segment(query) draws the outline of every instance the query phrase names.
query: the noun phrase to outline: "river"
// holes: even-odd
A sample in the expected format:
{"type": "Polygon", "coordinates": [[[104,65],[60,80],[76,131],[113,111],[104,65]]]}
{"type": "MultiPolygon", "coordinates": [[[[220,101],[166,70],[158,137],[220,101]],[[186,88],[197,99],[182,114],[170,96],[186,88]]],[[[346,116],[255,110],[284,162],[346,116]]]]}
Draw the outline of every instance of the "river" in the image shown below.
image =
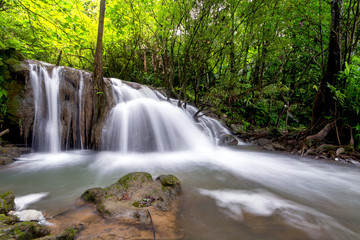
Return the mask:
{"type": "Polygon", "coordinates": [[[13,190],[17,197],[26,196],[31,199],[42,198],[24,207],[43,211],[50,215],[59,213],[75,205],[78,198],[86,189],[97,186],[104,187],[110,185],[129,172],[138,171],[147,171],[155,177],[161,174],[175,174],[183,184],[183,192],[181,196],[181,212],[180,217],[185,233],[185,239],[322,239],[360,239],[360,216],[358,211],[360,207],[360,169],[350,165],[344,165],[283,154],[264,152],[254,146],[248,145],[241,145],[235,148],[210,147],[212,148],[162,153],[132,153],[80,151],[74,151],[55,153],[34,153],[22,156],[20,160],[6,168],[0,169],[0,190],[13,190]]]}

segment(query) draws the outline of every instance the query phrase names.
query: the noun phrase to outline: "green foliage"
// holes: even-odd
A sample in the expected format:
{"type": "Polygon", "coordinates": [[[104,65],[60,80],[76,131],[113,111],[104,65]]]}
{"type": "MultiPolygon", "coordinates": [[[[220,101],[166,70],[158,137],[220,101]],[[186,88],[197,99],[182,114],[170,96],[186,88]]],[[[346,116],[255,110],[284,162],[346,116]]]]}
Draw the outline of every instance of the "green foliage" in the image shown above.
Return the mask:
{"type": "MultiPolygon", "coordinates": [[[[108,0],[105,14],[104,45],[104,75],[150,85],[164,89],[171,96],[196,105],[212,112],[225,119],[227,124],[242,123],[246,128],[261,127],[298,128],[310,124],[313,101],[325,68],[331,21],[331,5],[323,1],[313,0],[302,1],[294,0],[285,1],[271,0],[264,1],[212,0],[161,0],[136,0],[126,1],[108,0]]],[[[28,58],[33,58],[52,63],[56,62],[59,52],[63,51],[61,64],[93,71],[93,57],[97,32],[98,1],[92,0],[71,1],[67,0],[55,2],[44,0],[28,0],[16,1],[10,0],[5,2],[4,10],[0,16],[0,49],[11,48],[19,50],[28,58]]],[[[344,109],[344,121],[352,126],[356,126],[360,111],[359,86],[359,57],[353,57],[351,63],[345,63],[344,71],[340,75],[340,82],[328,86],[332,91],[337,102],[344,109]]],[[[354,6],[345,3],[344,26],[348,38],[358,39],[359,31],[356,27],[356,11],[351,11],[354,6]]],[[[358,54],[358,45],[355,41],[347,43],[345,58],[358,54]]],[[[7,100],[6,93],[0,88],[0,104],[7,100]]],[[[4,80],[6,74],[2,72],[0,81],[4,80]]]]}

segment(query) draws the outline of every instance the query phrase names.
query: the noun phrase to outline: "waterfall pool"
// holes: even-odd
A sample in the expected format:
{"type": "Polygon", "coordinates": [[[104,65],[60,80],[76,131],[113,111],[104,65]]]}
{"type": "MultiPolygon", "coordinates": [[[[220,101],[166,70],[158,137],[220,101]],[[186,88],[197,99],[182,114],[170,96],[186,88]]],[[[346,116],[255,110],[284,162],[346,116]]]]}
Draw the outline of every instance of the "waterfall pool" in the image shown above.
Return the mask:
{"type": "Polygon", "coordinates": [[[151,173],[155,177],[161,174],[175,174],[183,184],[183,192],[181,196],[181,213],[179,217],[184,229],[184,239],[319,239],[360,239],[360,213],[360,169],[357,167],[297,157],[292,155],[264,152],[253,146],[242,145],[236,148],[207,147],[203,149],[157,153],[126,153],[105,151],[101,152],[85,151],[73,151],[54,153],[34,153],[22,156],[19,161],[0,170],[0,190],[12,190],[18,198],[27,199],[28,203],[22,204],[22,208],[34,208],[42,211],[51,216],[67,210],[75,205],[78,198],[86,189],[97,186],[104,187],[110,185],[129,172],[144,171],[151,173]]]}

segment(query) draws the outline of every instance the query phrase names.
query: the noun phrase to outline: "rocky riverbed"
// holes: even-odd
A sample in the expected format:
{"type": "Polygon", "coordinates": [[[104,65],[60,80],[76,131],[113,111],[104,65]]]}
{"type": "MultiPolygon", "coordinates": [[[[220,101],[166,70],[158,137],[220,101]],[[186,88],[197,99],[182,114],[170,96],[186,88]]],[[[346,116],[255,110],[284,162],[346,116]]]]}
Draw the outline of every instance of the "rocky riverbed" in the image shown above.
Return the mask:
{"type": "Polygon", "coordinates": [[[38,210],[30,210],[16,211],[15,197],[12,191],[0,194],[0,239],[40,239],[44,240],[71,239],[105,239],[182,239],[183,231],[178,220],[180,202],[178,197],[181,192],[181,183],[174,175],[161,175],[155,179],[147,172],[133,172],[122,177],[115,183],[105,188],[92,188],[85,191],[72,208],[52,216],[44,214],[47,219],[38,210]]]}

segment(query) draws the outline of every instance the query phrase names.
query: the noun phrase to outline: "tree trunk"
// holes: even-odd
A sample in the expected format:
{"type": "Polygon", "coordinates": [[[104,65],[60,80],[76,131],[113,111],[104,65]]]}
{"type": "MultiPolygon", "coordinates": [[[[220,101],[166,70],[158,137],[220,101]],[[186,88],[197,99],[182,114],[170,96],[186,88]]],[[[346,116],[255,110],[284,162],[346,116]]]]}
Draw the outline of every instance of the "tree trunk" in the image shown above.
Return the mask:
{"type": "Polygon", "coordinates": [[[103,72],[102,59],[102,42],[104,26],[105,6],[105,0],[101,0],[100,3],[100,10],[99,19],[98,30],[97,41],[96,50],[94,58],[94,68],[93,79],[98,92],[100,92],[105,89],[104,88],[103,72]]]}
{"type": "Polygon", "coordinates": [[[146,74],[147,70],[147,58],[146,60],[147,56],[146,53],[146,49],[143,50],[144,65],[144,71],[146,74]]]}
{"type": "Polygon", "coordinates": [[[335,85],[337,75],[341,69],[341,29],[342,7],[342,0],[332,0],[331,4],[332,18],[329,47],[329,52],[326,70],[321,80],[319,88],[314,101],[312,116],[312,127],[315,131],[324,124],[324,116],[334,116],[335,112],[335,100],[333,97],[333,95],[328,87],[328,84],[335,85]]]}
{"type": "Polygon", "coordinates": [[[98,136],[100,132],[102,122],[104,119],[104,114],[107,110],[107,106],[108,106],[105,89],[105,84],[103,76],[102,55],[103,51],[102,50],[102,42],[104,25],[105,5],[105,0],[100,0],[100,9],[98,30],[97,43],[96,50],[94,58],[94,71],[92,76],[94,84],[94,95],[92,121],[93,128],[91,135],[91,141],[94,145],[93,148],[99,148],[99,144],[98,136]]]}

